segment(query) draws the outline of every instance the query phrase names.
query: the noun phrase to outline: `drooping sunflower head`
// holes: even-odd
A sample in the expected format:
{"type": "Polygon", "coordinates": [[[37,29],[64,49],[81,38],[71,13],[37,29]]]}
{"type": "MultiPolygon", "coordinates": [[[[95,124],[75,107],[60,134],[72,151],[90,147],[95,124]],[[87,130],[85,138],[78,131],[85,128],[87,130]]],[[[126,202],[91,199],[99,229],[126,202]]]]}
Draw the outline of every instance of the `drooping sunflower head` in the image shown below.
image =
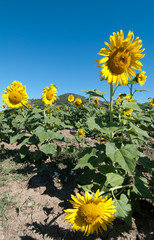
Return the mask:
{"type": "Polygon", "coordinates": [[[147,72],[143,71],[140,73],[139,74],[137,78],[137,81],[140,85],[141,87],[146,81],[147,76],[144,74],[147,72]]]}
{"type": "Polygon", "coordinates": [[[22,107],[26,105],[28,101],[28,96],[26,92],[26,87],[22,85],[23,84],[17,81],[14,81],[12,84],[5,89],[5,94],[1,95],[3,96],[3,101],[7,106],[11,108],[15,108],[22,107]]]}
{"type": "Polygon", "coordinates": [[[74,102],[74,104],[76,107],[80,107],[82,103],[82,100],[80,98],[76,98],[74,102]]]}
{"type": "Polygon", "coordinates": [[[127,85],[128,83],[128,76],[131,80],[133,78],[132,77],[136,75],[134,69],[141,71],[141,68],[142,64],[138,59],[144,58],[144,54],[140,54],[145,50],[143,49],[141,50],[142,45],[142,41],[141,41],[138,36],[134,41],[134,33],[130,31],[129,32],[125,40],[124,38],[124,34],[122,30],[121,30],[119,35],[119,32],[115,33],[114,31],[113,36],[110,36],[110,44],[106,42],[104,43],[109,47],[107,48],[102,48],[99,52],[98,54],[104,56],[101,60],[96,60],[101,68],[100,76],[107,80],[109,84],[111,83],[115,83],[116,87],[119,83],[119,85],[127,85]]]}
{"type": "Polygon", "coordinates": [[[52,105],[55,100],[56,100],[56,96],[58,96],[54,93],[57,93],[57,90],[55,85],[53,84],[51,84],[50,87],[48,87],[44,88],[42,95],[42,101],[47,105],[52,105]]]}
{"type": "Polygon", "coordinates": [[[99,103],[99,97],[97,97],[93,99],[93,101],[97,106],[99,103]]]}
{"type": "Polygon", "coordinates": [[[75,101],[74,100],[74,96],[73,95],[69,95],[68,97],[68,101],[71,102],[75,101]]]}
{"type": "Polygon", "coordinates": [[[72,200],[69,202],[73,205],[73,209],[68,209],[64,211],[68,213],[65,217],[65,219],[69,219],[69,223],[73,224],[72,228],[76,230],[77,232],[80,228],[86,237],[95,232],[98,234],[99,231],[102,232],[102,229],[106,231],[107,229],[107,225],[113,224],[112,223],[115,218],[114,214],[115,214],[116,210],[114,204],[113,206],[114,200],[113,202],[111,198],[109,199],[108,200],[106,196],[103,200],[102,196],[99,196],[99,191],[98,189],[96,193],[93,198],[87,191],[85,194],[85,196],[83,196],[78,193],[77,192],[77,197],[73,195],[71,195],[72,200]]]}
{"type": "Polygon", "coordinates": [[[85,132],[80,128],[81,129],[78,129],[76,133],[77,133],[77,135],[81,137],[85,136],[85,132]]]}

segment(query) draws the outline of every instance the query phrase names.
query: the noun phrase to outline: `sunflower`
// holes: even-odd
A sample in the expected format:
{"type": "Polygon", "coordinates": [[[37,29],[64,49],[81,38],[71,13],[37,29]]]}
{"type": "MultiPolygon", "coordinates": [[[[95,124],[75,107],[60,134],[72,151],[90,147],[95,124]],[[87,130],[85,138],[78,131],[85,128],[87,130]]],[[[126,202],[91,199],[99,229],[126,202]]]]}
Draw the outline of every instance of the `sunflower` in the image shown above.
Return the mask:
{"type": "Polygon", "coordinates": [[[134,41],[134,33],[130,31],[129,32],[125,40],[124,39],[124,34],[122,30],[121,29],[120,34],[117,31],[117,35],[114,31],[113,36],[110,36],[110,44],[106,42],[104,43],[109,47],[107,48],[102,48],[99,52],[98,54],[104,56],[101,60],[96,60],[102,69],[100,73],[100,76],[107,80],[109,84],[114,82],[117,87],[118,83],[120,85],[127,85],[128,83],[128,76],[131,80],[133,78],[132,77],[136,75],[134,69],[141,71],[141,68],[142,64],[138,59],[144,58],[144,54],[140,54],[145,50],[143,49],[141,50],[142,45],[142,41],[141,41],[138,36],[134,41]]]}
{"type": "Polygon", "coordinates": [[[129,109],[125,111],[124,110],[124,115],[127,116],[127,115],[131,115],[133,111],[133,109],[129,109]]]}
{"type": "Polygon", "coordinates": [[[154,100],[153,98],[150,102],[150,105],[153,106],[154,106],[154,100]]]}
{"type": "Polygon", "coordinates": [[[70,102],[74,101],[74,96],[73,95],[69,95],[68,98],[69,103],[70,102]]]}
{"type": "Polygon", "coordinates": [[[129,102],[133,101],[133,99],[130,94],[127,94],[127,95],[123,97],[123,99],[127,99],[129,102]]]}
{"type": "Polygon", "coordinates": [[[147,76],[144,74],[147,73],[143,71],[140,73],[139,74],[137,78],[137,82],[142,86],[146,81],[147,76]]]}
{"type": "Polygon", "coordinates": [[[0,106],[3,108],[5,108],[5,105],[3,104],[0,106]]]}
{"type": "Polygon", "coordinates": [[[97,235],[99,230],[101,233],[103,228],[106,232],[107,230],[107,225],[110,225],[115,218],[114,214],[115,214],[116,210],[114,204],[113,206],[114,200],[113,202],[111,198],[109,199],[108,200],[106,196],[103,200],[102,196],[99,197],[99,190],[97,190],[97,191],[93,198],[92,197],[87,191],[85,194],[85,196],[81,196],[78,192],[76,198],[74,195],[70,195],[73,200],[69,200],[72,205],[73,205],[73,209],[68,209],[64,211],[68,213],[65,217],[65,219],[70,219],[68,222],[74,225],[71,227],[76,230],[82,229],[80,230],[85,233],[83,234],[87,236],[88,236],[96,231],[97,235]]]}
{"type": "Polygon", "coordinates": [[[26,92],[26,87],[22,85],[23,84],[17,81],[14,81],[11,85],[6,88],[5,92],[6,93],[2,95],[3,97],[3,101],[7,106],[11,108],[15,108],[22,107],[22,106],[27,104],[28,98],[28,96],[26,92]]]}
{"type": "Polygon", "coordinates": [[[80,98],[76,98],[74,102],[74,104],[76,107],[80,107],[82,103],[82,100],[80,98]]]}
{"type": "Polygon", "coordinates": [[[52,86],[44,88],[42,95],[42,100],[45,104],[49,105],[53,105],[51,104],[56,100],[56,96],[58,96],[54,93],[57,93],[57,90],[55,85],[53,84],[50,85],[52,86]]]}
{"type": "Polygon", "coordinates": [[[78,129],[76,133],[77,133],[77,135],[81,137],[85,136],[85,131],[84,133],[82,129],[78,129]]]}
{"type": "Polygon", "coordinates": [[[93,99],[93,101],[97,106],[99,103],[99,97],[97,97],[93,99]]]}

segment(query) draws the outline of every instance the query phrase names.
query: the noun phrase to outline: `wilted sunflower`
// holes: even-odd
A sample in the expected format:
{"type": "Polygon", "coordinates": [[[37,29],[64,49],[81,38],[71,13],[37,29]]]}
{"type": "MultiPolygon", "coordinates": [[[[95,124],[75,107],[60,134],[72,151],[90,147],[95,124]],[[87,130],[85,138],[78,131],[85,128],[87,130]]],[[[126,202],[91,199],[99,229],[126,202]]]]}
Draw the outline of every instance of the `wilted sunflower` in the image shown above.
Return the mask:
{"type": "Polygon", "coordinates": [[[5,92],[6,93],[2,95],[3,99],[2,99],[5,104],[9,107],[12,108],[16,108],[21,107],[27,104],[28,98],[28,96],[26,92],[26,87],[22,85],[23,84],[17,81],[14,81],[11,85],[6,88],[5,92]]]}
{"type": "Polygon", "coordinates": [[[77,135],[81,137],[85,136],[85,131],[84,133],[82,129],[78,129],[76,133],[77,133],[77,135]]]}
{"type": "Polygon", "coordinates": [[[82,103],[82,100],[80,98],[76,98],[74,102],[74,104],[76,107],[80,107],[82,103]]]}
{"type": "Polygon", "coordinates": [[[99,97],[97,97],[93,99],[93,101],[97,106],[99,103],[99,97]]]}
{"type": "Polygon", "coordinates": [[[142,86],[146,81],[147,76],[144,74],[147,72],[143,71],[140,73],[139,74],[137,78],[137,82],[142,86]]]}
{"type": "Polygon", "coordinates": [[[70,102],[74,101],[74,96],[73,95],[69,95],[68,98],[69,103],[70,102]]]}
{"type": "Polygon", "coordinates": [[[106,42],[104,43],[109,47],[107,48],[102,48],[99,52],[98,54],[104,56],[101,60],[95,60],[99,63],[97,64],[102,64],[101,66],[97,66],[102,68],[101,73],[100,71],[100,76],[104,77],[104,79],[108,81],[109,84],[113,82],[117,86],[118,84],[122,86],[123,85],[127,85],[128,83],[128,76],[131,80],[133,78],[131,77],[136,75],[134,69],[141,71],[141,68],[142,64],[138,59],[144,58],[144,54],[140,53],[144,51],[144,49],[140,50],[142,46],[142,41],[141,41],[138,36],[134,41],[134,33],[130,31],[129,32],[125,40],[124,39],[124,34],[122,30],[121,29],[120,34],[117,31],[117,35],[114,31],[113,36],[110,36],[110,44],[106,42]]]}
{"type": "Polygon", "coordinates": [[[114,204],[113,206],[114,200],[113,202],[111,197],[109,200],[106,196],[103,200],[102,196],[99,197],[99,191],[98,189],[96,193],[93,198],[87,191],[85,194],[85,196],[81,196],[78,192],[76,198],[74,195],[70,195],[73,200],[69,200],[72,205],[73,205],[73,209],[68,209],[64,211],[68,213],[69,214],[65,216],[65,219],[70,219],[68,222],[74,225],[71,227],[77,231],[80,229],[87,236],[95,232],[98,234],[99,231],[102,232],[102,229],[106,231],[107,231],[107,225],[110,225],[115,218],[114,214],[115,214],[116,210],[114,204]]]}
{"type": "Polygon", "coordinates": [[[42,95],[42,100],[45,104],[49,105],[53,105],[51,104],[56,100],[56,96],[58,96],[54,93],[57,93],[57,90],[55,85],[53,84],[50,85],[52,86],[44,88],[42,95]]]}

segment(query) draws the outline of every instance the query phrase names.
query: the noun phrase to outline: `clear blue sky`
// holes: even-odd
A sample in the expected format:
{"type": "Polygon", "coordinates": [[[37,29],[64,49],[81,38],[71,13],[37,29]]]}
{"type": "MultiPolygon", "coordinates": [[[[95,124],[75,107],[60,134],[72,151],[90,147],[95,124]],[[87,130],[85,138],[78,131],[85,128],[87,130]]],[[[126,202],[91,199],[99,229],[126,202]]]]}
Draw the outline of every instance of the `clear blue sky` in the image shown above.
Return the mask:
{"type": "MultiPolygon", "coordinates": [[[[145,56],[141,61],[143,64],[142,70],[146,71],[147,81],[141,88],[139,84],[136,88],[150,91],[146,93],[137,93],[135,98],[141,102],[147,101],[148,97],[153,97],[154,87],[154,6],[154,2],[149,0],[131,0],[127,1],[121,0],[112,0],[108,1],[98,0],[80,0],[76,1],[72,0],[0,0],[0,95],[4,94],[4,89],[15,80],[22,82],[26,87],[29,98],[40,98],[44,87],[49,86],[52,82],[58,87],[58,95],[70,92],[84,95],[81,89],[98,89],[106,92],[106,98],[109,99],[109,86],[105,81],[101,82],[99,77],[100,69],[96,67],[97,63],[93,60],[101,58],[97,54],[101,48],[105,47],[104,41],[109,42],[109,36],[123,28],[125,38],[130,30],[134,32],[135,38],[138,37],[143,41],[143,48],[145,48],[145,56]]],[[[125,92],[129,93],[128,87],[120,87],[116,94],[125,92]]],[[[1,97],[0,104],[2,103],[1,97]]]]}

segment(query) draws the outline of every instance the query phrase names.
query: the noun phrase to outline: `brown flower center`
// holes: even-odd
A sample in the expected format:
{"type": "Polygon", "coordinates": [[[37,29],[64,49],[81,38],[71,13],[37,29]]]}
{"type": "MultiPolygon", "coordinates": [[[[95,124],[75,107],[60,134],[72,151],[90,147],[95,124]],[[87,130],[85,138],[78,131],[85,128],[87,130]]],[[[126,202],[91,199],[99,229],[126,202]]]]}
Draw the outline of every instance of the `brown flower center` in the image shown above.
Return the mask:
{"type": "Polygon", "coordinates": [[[51,90],[49,90],[46,94],[46,96],[47,100],[51,101],[53,99],[54,95],[53,91],[51,90]]]}
{"type": "Polygon", "coordinates": [[[121,48],[116,49],[116,47],[113,51],[110,56],[108,61],[107,62],[108,67],[110,71],[111,72],[116,75],[122,74],[123,72],[127,72],[126,71],[130,65],[131,59],[131,57],[129,51],[124,49],[124,48],[121,47],[121,48]]]}
{"type": "Polygon", "coordinates": [[[9,95],[9,99],[10,103],[14,105],[19,104],[22,100],[22,96],[19,92],[15,91],[11,92],[9,95]]]}

